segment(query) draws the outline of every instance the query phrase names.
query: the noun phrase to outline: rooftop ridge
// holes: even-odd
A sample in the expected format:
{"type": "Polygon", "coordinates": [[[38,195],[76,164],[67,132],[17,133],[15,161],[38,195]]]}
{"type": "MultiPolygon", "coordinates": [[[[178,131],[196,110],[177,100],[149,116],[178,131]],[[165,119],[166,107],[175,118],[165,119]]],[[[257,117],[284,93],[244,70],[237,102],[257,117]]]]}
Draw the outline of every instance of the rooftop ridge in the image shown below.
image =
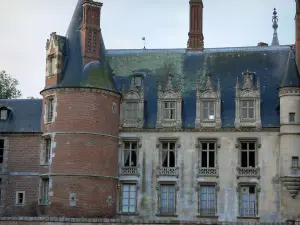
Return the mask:
{"type": "MultiPolygon", "coordinates": [[[[188,54],[200,54],[214,52],[226,52],[247,51],[260,51],[264,50],[267,51],[282,50],[286,50],[290,49],[290,45],[281,45],[277,46],[253,46],[233,47],[212,48],[205,48],[203,52],[199,51],[188,52],[188,54]]],[[[160,49],[156,48],[158,49],[106,49],[107,54],[126,53],[144,53],[161,52],[184,53],[186,52],[186,48],[176,48],[164,49],[160,49]]]]}

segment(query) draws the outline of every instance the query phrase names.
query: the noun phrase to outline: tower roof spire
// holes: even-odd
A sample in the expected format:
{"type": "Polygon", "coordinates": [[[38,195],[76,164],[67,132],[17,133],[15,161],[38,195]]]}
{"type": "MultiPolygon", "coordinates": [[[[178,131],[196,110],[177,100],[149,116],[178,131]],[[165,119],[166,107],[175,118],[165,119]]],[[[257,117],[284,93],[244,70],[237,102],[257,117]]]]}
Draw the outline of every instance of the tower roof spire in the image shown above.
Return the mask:
{"type": "Polygon", "coordinates": [[[276,46],[279,45],[278,34],[277,36],[278,22],[278,18],[276,8],[274,8],[274,10],[272,20],[273,24],[272,26],[274,30],[273,35],[272,46],[276,46]]]}

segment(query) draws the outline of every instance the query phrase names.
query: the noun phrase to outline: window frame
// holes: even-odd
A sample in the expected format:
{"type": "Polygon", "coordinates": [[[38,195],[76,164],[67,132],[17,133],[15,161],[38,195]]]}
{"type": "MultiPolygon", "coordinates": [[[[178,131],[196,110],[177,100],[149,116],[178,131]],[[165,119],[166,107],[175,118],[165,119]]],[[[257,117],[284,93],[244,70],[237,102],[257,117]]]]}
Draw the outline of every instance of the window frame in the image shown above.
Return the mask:
{"type": "Polygon", "coordinates": [[[244,98],[240,100],[240,115],[241,121],[251,121],[255,120],[256,114],[256,112],[255,99],[249,98],[244,98]],[[249,110],[252,109],[253,109],[253,117],[249,117],[249,110]],[[246,109],[247,115],[247,117],[244,117],[243,114],[243,109],[246,109]],[[254,103],[253,104],[253,105],[251,108],[249,105],[250,102],[254,103]],[[243,103],[246,102],[246,106],[243,106],[243,103]]]}
{"type": "Polygon", "coordinates": [[[198,151],[198,165],[200,168],[216,168],[217,166],[217,152],[218,144],[216,139],[198,139],[199,144],[198,151]],[[209,166],[209,159],[210,157],[208,153],[207,155],[207,166],[205,167],[202,165],[202,161],[203,151],[210,152],[214,152],[214,166],[212,167],[209,166]],[[209,143],[213,143],[214,145],[214,150],[208,150],[210,149],[204,150],[202,148],[202,144],[204,143],[208,144],[208,147],[206,148],[209,148],[209,143]]]}
{"type": "MultiPolygon", "coordinates": [[[[119,189],[119,205],[118,203],[119,210],[118,210],[120,214],[130,215],[139,213],[138,212],[138,194],[139,186],[137,181],[127,181],[124,180],[120,182],[119,189]],[[124,185],[134,185],[135,187],[135,211],[133,212],[123,212],[123,189],[124,185]]],[[[129,201],[130,203],[130,199],[129,197],[129,201]]],[[[131,205],[127,206],[130,207],[130,206],[131,205]]],[[[130,194],[129,195],[130,197],[130,194]]]]}
{"type": "Polygon", "coordinates": [[[125,106],[125,110],[124,114],[125,120],[129,123],[135,123],[137,120],[139,116],[139,102],[134,100],[129,100],[125,102],[124,101],[125,106]],[[133,111],[135,115],[137,117],[133,117],[135,116],[129,114],[128,113],[129,105],[133,106],[134,104],[136,108],[135,110],[137,111],[134,112],[133,109],[135,107],[130,107],[131,113],[132,114],[133,114],[133,111]],[[131,117],[133,118],[128,118],[131,117]]]}
{"type": "Polygon", "coordinates": [[[241,140],[240,143],[239,148],[240,154],[240,158],[239,163],[240,161],[240,167],[247,168],[255,168],[257,165],[257,142],[254,140],[250,140],[244,141],[246,140],[241,140]],[[247,156],[247,166],[243,166],[242,153],[245,152],[246,152],[247,156]],[[254,152],[254,167],[252,166],[250,166],[250,152],[254,152]],[[247,145],[247,149],[242,149],[242,145],[245,144],[247,145]],[[250,144],[254,144],[254,149],[250,149],[250,144]]]}
{"type": "Polygon", "coordinates": [[[258,184],[259,183],[245,182],[241,182],[240,184],[239,182],[237,189],[238,193],[238,203],[239,217],[242,218],[256,218],[258,217],[259,209],[259,198],[260,188],[258,184]],[[255,211],[253,215],[248,215],[250,214],[244,215],[242,215],[242,188],[245,187],[249,188],[250,186],[253,187],[254,187],[255,193],[255,211]]]}
{"type": "Polygon", "coordinates": [[[50,163],[51,156],[52,142],[52,138],[50,137],[47,137],[43,138],[43,164],[45,165],[49,165],[50,163]]]}
{"type": "Polygon", "coordinates": [[[294,125],[295,121],[296,113],[294,112],[289,112],[289,123],[293,123],[294,125]]]}
{"type": "Polygon", "coordinates": [[[8,118],[8,109],[3,107],[1,108],[0,109],[0,115],[1,113],[0,117],[2,117],[0,119],[3,120],[7,120],[8,118]],[[4,116],[3,114],[4,112],[4,116]]]}
{"type": "Polygon", "coordinates": [[[50,195],[49,197],[50,187],[50,177],[41,177],[40,180],[40,195],[39,204],[42,205],[49,205],[50,201],[50,195]],[[46,183],[47,185],[48,193],[46,192],[44,184],[45,184],[45,181],[47,181],[46,183]],[[47,198],[45,200],[45,196],[44,196],[45,194],[47,198]]]}
{"type": "Polygon", "coordinates": [[[0,144],[1,142],[0,147],[0,165],[4,163],[4,156],[6,148],[5,145],[5,139],[0,138],[0,144]],[[3,149],[2,146],[2,141],[3,143],[3,149]],[[1,153],[2,151],[2,155],[1,153]]]}
{"type": "Polygon", "coordinates": [[[217,182],[198,182],[197,188],[198,200],[198,211],[197,209],[198,214],[197,217],[216,217],[217,215],[218,209],[217,211],[218,201],[218,195],[219,187],[217,182]],[[201,187],[210,187],[208,186],[213,186],[214,188],[214,214],[205,214],[201,213],[201,187]]]}
{"type": "MultiPolygon", "coordinates": [[[[157,184],[156,188],[158,192],[157,210],[157,216],[168,216],[172,217],[173,216],[177,216],[177,193],[179,189],[176,182],[170,181],[161,181],[157,184]],[[174,200],[173,198],[174,204],[174,211],[172,212],[162,212],[161,207],[162,209],[162,202],[161,204],[162,196],[162,186],[173,186],[174,188],[174,200]]],[[[166,200],[169,202],[169,199],[166,200]]],[[[168,196],[169,198],[169,195],[168,196]]]]}
{"type": "Polygon", "coordinates": [[[15,205],[20,206],[24,206],[25,204],[25,191],[16,191],[15,205]],[[22,194],[23,195],[23,199],[22,203],[19,203],[18,199],[19,201],[19,194],[22,194]]]}
{"type": "Polygon", "coordinates": [[[162,114],[163,120],[168,121],[175,121],[176,119],[177,114],[176,105],[177,105],[175,100],[164,100],[163,103],[163,112],[162,114]],[[173,117],[175,118],[170,118],[172,114],[172,109],[173,111],[173,117]],[[167,113],[168,115],[166,119],[166,110],[169,113],[167,113]],[[174,107],[171,107],[172,102],[174,105],[174,107]],[[167,108],[166,106],[167,103],[167,108]]]}
{"type": "Polygon", "coordinates": [[[46,101],[47,106],[46,104],[47,110],[46,119],[47,123],[52,123],[54,115],[54,98],[47,98],[47,103],[46,101]]]}
{"type": "Polygon", "coordinates": [[[138,167],[139,162],[138,158],[139,156],[139,140],[137,139],[124,139],[126,140],[122,140],[122,164],[120,164],[124,167],[138,167]],[[131,152],[129,154],[129,159],[131,163],[131,157],[132,151],[135,151],[136,153],[136,160],[135,164],[137,165],[133,166],[129,166],[131,165],[127,166],[125,164],[125,151],[131,152]],[[130,149],[125,149],[125,143],[130,143],[130,149]],[[136,143],[136,149],[132,149],[132,144],[135,143],[136,143]]]}
{"type": "Polygon", "coordinates": [[[202,100],[202,102],[201,106],[202,106],[201,111],[202,113],[201,112],[202,117],[201,120],[204,121],[211,122],[216,120],[216,100],[212,99],[204,99],[206,100],[202,100]],[[207,111],[208,118],[205,118],[205,116],[203,115],[205,115],[204,111],[206,107],[205,108],[205,103],[207,103],[208,104],[207,111]],[[214,118],[212,119],[209,118],[211,116],[210,113],[210,106],[213,105],[213,114],[214,118]]]}
{"type": "Polygon", "coordinates": [[[292,156],[291,167],[292,168],[299,168],[299,157],[297,156],[292,156]],[[295,162],[296,159],[296,164],[295,162]]]}

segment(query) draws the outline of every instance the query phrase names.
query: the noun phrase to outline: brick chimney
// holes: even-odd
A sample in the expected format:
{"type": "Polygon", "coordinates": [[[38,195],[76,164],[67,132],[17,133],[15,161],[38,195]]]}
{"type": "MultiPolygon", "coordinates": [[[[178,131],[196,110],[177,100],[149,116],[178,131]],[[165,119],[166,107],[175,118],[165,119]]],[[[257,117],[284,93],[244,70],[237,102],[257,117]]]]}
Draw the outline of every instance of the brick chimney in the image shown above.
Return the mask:
{"type": "Polygon", "coordinates": [[[81,29],[82,53],[84,64],[86,64],[92,61],[99,61],[100,59],[100,35],[101,37],[100,20],[101,8],[103,4],[98,2],[94,2],[93,0],[84,0],[82,1],[83,7],[83,18],[82,25],[81,29]]]}
{"type": "Polygon", "coordinates": [[[188,32],[189,38],[187,46],[188,50],[198,50],[203,51],[204,47],[203,27],[203,4],[202,0],[190,0],[190,21],[189,34],[188,32]]]}
{"type": "Polygon", "coordinates": [[[295,18],[296,30],[295,29],[296,37],[296,60],[298,68],[300,68],[300,0],[296,0],[296,14],[295,18]]]}

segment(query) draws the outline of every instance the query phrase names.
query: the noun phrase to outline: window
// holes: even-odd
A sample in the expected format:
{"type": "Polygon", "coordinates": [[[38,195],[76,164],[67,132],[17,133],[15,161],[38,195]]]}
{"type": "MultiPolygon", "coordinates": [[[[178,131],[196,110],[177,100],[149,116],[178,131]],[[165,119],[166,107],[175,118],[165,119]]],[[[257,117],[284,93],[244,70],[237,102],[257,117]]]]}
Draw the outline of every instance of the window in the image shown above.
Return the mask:
{"type": "Polygon", "coordinates": [[[142,77],[140,76],[135,76],[134,78],[134,82],[135,86],[140,87],[142,84],[142,77]]]}
{"type": "Polygon", "coordinates": [[[241,186],[240,193],[240,215],[243,216],[248,217],[252,217],[256,216],[257,209],[256,205],[256,187],[251,185],[249,186],[241,186]]]}
{"type": "Polygon", "coordinates": [[[47,121],[48,123],[52,122],[53,116],[53,104],[54,100],[51,98],[47,100],[47,121]]]}
{"type": "Polygon", "coordinates": [[[48,138],[44,140],[44,163],[47,164],[49,163],[51,152],[51,138],[48,138]]]}
{"type": "Polygon", "coordinates": [[[176,104],[175,101],[168,101],[164,102],[164,119],[171,120],[175,120],[176,118],[175,119],[176,113],[176,107],[175,109],[176,104]]]}
{"type": "Polygon", "coordinates": [[[127,102],[126,105],[125,117],[126,121],[132,122],[130,121],[136,121],[138,118],[138,106],[139,106],[138,102],[127,102]]]}
{"type": "Polygon", "coordinates": [[[290,123],[294,123],[295,121],[295,113],[289,113],[289,121],[290,123]]]}
{"type": "Polygon", "coordinates": [[[203,114],[203,120],[215,120],[215,102],[213,101],[203,101],[203,111],[202,116],[203,114]]]}
{"type": "Polygon", "coordinates": [[[15,204],[20,205],[24,205],[25,199],[25,192],[23,191],[19,191],[17,192],[16,193],[16,200],[15,204]]]}
{"type": "Polygon", "coordinates": [[[214,142],[201,142],[200,145],[200,151],[201,167],[215,167],[216,149],[216,143],[214,142]]]}
{"type": "Polygon", "coordinates": [[[241,109],[242,119],[254,119],[254,100],[242,100],[241,103],[241,109]]]}
{"type": "Polygon", "coordinates": [[[176,208],[176,198],[175,185],[173,184],[161,184],[160,187],[160,193],[159,210],[160,214],[175,214],[176,208]]]}
{"type": "Polygon", "coordinates": [[[176,152],[175,145],[176,147],[176,142],[163,142],[161,143],[162,147],[161,158],[162,167],[175,167],[176,161],[176,152]]]}
{"type": "Polygon", "coordinates": [[[200,185],[199,201],[200,203],[200,212],[199,212],[201,216],[211,216],[216,214],[216,190],[215,185],[200,185]]]}
{"type": "Polygon", "coordinates": [[[299,166],[299,157],[293,156],[292,159],[292,168],[298,168],[299,166]]]}
{"type": "Polygon", "coordinates": [[[123,157],[123,166],[128,167],[136,167],[137,165],[137,142],[132,142],[126,141],[124,142],[123,157]]]}
{"type": "Polygon", "coordinates": [[[256,143],[254,142],[241,142],[241,167],[255,167],[256,165],[256,143]]]}
{"type": "Polygon", "coordinates": [[[1,120],[6,120],[7,119],[7,115],[8,113],[7,109],[1,109],[1,120]]]}
{"type": "Polygon", "coordinates": [[[49,69],[48,73],[49,71],[48,75],[50,76],[54,74],[56,67],[55,58],[52,54],[49,58],[49,69]]]}
{"type": "Polygon", "coordinates": [[[122,193],[121,208],[121,212],[124,213],[132,213],[136,212],[136,195],[137,197],[136,190],[136,184],[128,184],[124,183],[123,185],[122,183],[122,193]]]}
{"type": "Polygon", "coordinates": [[[40,204],[48,204],[49,198],[49,178],[43,178],[41,184],[41,195],[40,204]]]}
{"type": "Polygon", "coordinates": [[[0,139],[0,163],[3,163],[4,149],[4,140],[2,139],[0,139]]]}

